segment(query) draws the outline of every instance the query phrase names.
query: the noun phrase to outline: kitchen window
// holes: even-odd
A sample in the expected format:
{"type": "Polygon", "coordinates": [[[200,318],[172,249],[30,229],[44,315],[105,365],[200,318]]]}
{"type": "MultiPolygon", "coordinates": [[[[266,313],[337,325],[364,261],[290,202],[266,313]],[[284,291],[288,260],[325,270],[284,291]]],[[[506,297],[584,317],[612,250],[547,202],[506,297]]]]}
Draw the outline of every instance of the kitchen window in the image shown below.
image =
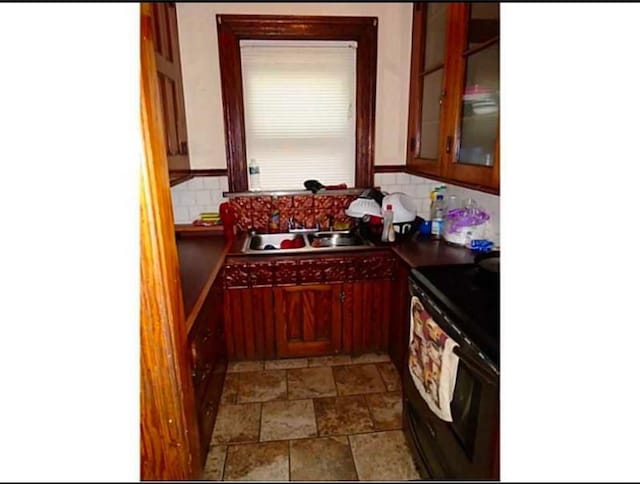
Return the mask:
{"type": "Polygon", "coordinates": [[[375,103],[377,48],[377,17],[359,17],[218,15],[217,20],[222,94],[230,192],[248,191],[248,163],[253,157],[259,166],[261,188],[267,190],[303,188],[302,181],[315,178],[327,185],[344,182],[351,186],[365,187],[373,185],[375,103]]]}
{"type": "Polygon", "coordinates": [[[306,179],[319,179],[324,184],[334,185],[344,182],[353,187],[355,179],[355,61],[357,45],[353,42],[240,40],[245,124],[246,157],[255,160],[260,168],[260,186],[253,186],[249,175],[249,190],[301,189],[306,179]]]}

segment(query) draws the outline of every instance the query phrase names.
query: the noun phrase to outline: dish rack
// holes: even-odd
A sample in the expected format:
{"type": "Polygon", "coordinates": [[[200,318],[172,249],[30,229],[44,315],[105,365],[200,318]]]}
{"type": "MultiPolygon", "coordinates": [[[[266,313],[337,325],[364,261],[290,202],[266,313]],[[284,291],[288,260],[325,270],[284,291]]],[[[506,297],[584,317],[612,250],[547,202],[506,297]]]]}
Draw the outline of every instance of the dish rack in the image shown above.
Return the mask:
{"type": "Polygon", "coordinates": [[[366,198],[358,198],[353,201],[345,211],[345,214],[351,217],[357,218],[361,218],[366,215],[375,216],[381,217],[381,207],[377,204],[375,200],[366,198]]]}

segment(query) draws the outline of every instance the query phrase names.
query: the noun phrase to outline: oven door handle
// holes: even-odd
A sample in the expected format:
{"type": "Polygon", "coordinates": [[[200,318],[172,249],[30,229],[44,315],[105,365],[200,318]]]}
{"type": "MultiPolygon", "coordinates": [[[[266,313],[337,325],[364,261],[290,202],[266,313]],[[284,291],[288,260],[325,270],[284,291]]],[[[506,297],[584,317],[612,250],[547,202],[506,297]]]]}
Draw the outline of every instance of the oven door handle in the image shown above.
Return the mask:
{"type": "Polygon", "coordinates": [[[497,385],[497,375],[492,373],[480,362],[474,357],[465,353],[460,346],[456,346],[453,351],[466,365],[470,369],[488,385],[493,386],[497,385]]]}

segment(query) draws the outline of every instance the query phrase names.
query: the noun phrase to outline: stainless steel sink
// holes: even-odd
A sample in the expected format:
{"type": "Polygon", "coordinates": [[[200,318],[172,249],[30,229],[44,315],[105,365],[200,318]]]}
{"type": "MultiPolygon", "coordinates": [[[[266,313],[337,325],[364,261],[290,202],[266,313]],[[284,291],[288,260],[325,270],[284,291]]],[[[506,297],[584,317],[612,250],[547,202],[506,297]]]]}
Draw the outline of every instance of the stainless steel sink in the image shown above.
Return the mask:
{"type": "Polygon", "coordinates": [[[278,234],[259,234],[249,237],[249,242],[248,247],[252,250],[282,250],[280,248],[283,241],[288,240],[292,242],[296,241],[299,246],[302,243],[305,247],[308,245],[302,234],[280,233],[278,234]]]}
{"type": "Polygon", "coordinates": [[[289,253],[312,252],[330,250],[349,250],[367,247],[373,244],[365,240],[357,234],[349,231],[317,231],[319,232],[297,233],[257,234],[248,236],[243,247],[243,253],[271,255],[275,253],[289,253]],[[289,241],[297,245],[292,248],[286,248],[287,243],[283,249],[281,244],[285,241],[289,241]]]}
{"type": "Polygon", "coordinates": [[[365,241],[361,237],[354,233],[332,232],[317,232],[315,233],[307,234],[307,237],[311,246],[315,248],[328,247],[339,247],[358,246],[365,245],[365,241]]]}

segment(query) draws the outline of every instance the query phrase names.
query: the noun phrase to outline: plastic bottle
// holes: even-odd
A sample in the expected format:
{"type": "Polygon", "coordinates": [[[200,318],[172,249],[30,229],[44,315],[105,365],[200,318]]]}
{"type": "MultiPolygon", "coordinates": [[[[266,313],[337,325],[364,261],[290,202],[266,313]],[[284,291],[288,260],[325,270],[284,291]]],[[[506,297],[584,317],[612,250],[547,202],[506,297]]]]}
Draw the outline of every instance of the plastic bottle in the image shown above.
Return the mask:
{"type": "Polygon", "coordinates": [[[259,166],[254,158],[251,158],[249,165],[249,185],[251,191],[261,191],[260,182],[260,170],[259,166]]]}
{"type": "Polygon", "coordinates": [[[431,207],[431,234],[432,238],[436,239],[440,239],[443,233],[445,213],[445,208],[444,197],[442,194],[438,194],[435,201],[431,207]]]}
{"type": "Polygon", "coordinates": [[[391,204],[387,204],[385,209],[382,214],[383,216],[383,225],[381,239],[382,242],[395,242],[395,234],[393,224],[393,213],[391,204]]]}

